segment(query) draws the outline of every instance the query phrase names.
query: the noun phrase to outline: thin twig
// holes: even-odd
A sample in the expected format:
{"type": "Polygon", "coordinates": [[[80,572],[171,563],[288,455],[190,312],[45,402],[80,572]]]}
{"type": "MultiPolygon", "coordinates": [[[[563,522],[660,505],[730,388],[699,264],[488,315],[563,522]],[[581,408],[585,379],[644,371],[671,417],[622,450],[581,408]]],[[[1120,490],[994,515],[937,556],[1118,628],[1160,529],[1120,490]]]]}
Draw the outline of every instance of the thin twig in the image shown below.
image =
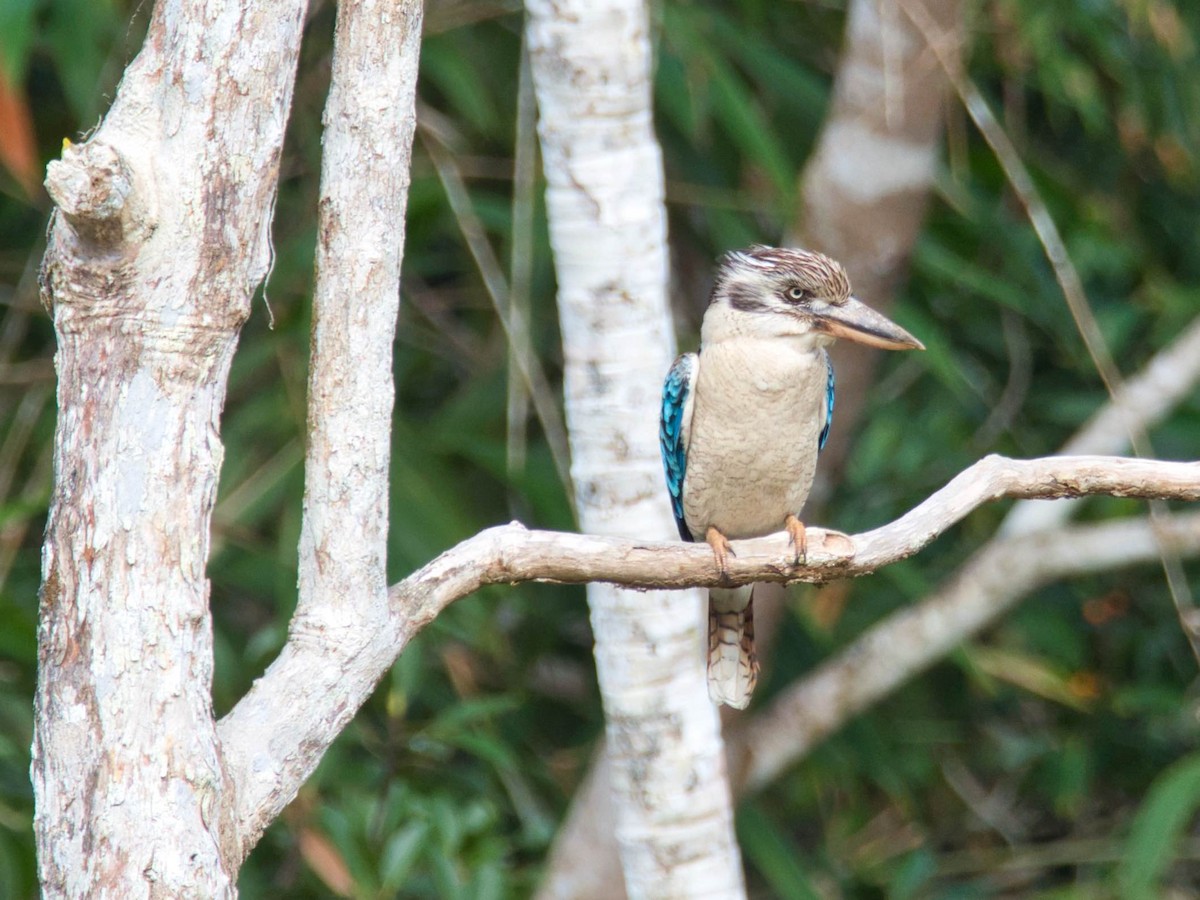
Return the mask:
{"type": "Polygon", "coordinates": [[[513,324],[521,323],[523,329],[509,345],[509,370],[508,375],[506,463],[511,484],[525,469],[527,443],[526,437],[529,397],[521,372],[531,370],[533,358],[531,289],[534,251],[534,229],[533,214],[535,202],[537,141],[536,134],[536,108],[528,50],[523,39],[518,79],[516,129],[514,145],[514,159],[509,309],[513,324]]]}
{"type": "MultiPolygon", "coordinates": [[[[523,349],[530,333],[528,324],[509,303],[509,287],[483,225],[471,203],[469,194],[454,161],[442,144],[440,137],[424,125],[419,124],[422,143],[435,167],[461,231],[478,269],[512,352],[511,359],[516,364],[534,405],[534,409],[547,440],[557,473],[573,507],[573,487],[570,475],[568,442],[565,426],[547,378],[536,358],[523,349]]],[[[429,118],[423,112],[418,121],[422,123],[429,118]]]]}

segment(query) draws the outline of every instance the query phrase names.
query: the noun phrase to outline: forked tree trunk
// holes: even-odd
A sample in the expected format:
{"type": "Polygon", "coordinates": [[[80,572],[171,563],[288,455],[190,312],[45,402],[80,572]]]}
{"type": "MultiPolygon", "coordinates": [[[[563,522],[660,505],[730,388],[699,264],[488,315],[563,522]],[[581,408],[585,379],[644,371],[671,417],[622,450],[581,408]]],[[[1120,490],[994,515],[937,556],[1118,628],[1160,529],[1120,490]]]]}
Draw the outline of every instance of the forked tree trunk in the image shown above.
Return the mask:
{"type": "MultiPolygon", "coordinates": [[[[666,233],[661,153],[652,129],[650,49],[646,11],[641,0],[571,0],[552,3],[529,2],[527,36],[538,104],[550,230],[558,280],[565,367],[565,400],[573,460],[571,469],[583,532],[669,539],[675,535],[656,444],[660,386],[675,352],[667,295],[666,233]]],[[[588,593],[596,644],[597,669],[606,718],[617,835],[627,890],[632,897],[739,897],[744,893],[717,713],[709,700],[701,667],[700,600],[696,592],[637,592],[594,583],[588,593]]]]}
{"type": "Polygon", "coordinates": [[[305,7],[303,0],[163,0],[155,8],[144,47],[125,75],[112,110],[94,136],[51,165],[46,185],[59,208],[52,225],[43,274],[43,295],[56,329],[59,415],[55,443],[55,485],[44,547],[33,762],[39,871],[45,897],[232,897],[240,855],[232,823],[229,782],[219,751],[211,708],[212,640],[206,576],[209,527],[222,451],[217,429],[236,337],[269,263],[269,225],[305,7]]]}

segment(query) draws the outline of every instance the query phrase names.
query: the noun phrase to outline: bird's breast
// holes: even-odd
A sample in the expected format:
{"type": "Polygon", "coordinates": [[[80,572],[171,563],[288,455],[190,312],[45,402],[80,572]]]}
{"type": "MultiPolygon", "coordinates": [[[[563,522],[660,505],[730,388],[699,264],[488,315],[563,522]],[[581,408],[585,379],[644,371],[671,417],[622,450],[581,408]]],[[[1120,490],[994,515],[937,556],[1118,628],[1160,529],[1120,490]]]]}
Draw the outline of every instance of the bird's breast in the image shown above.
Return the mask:
{"type": "Polygon", "coordinates": [[[824,353],[819,349],[797,349],[782,340],[744,340],[723,342],[703,349],[694,391],[695,398],[684,487],[684,513],[689,528],[698,539],[712,525],[731,538],[754,537],[780,530],[788,513],[799,515],[810,490],[815,470],[819,435],[825,419],[827,374],[824,353]]]}

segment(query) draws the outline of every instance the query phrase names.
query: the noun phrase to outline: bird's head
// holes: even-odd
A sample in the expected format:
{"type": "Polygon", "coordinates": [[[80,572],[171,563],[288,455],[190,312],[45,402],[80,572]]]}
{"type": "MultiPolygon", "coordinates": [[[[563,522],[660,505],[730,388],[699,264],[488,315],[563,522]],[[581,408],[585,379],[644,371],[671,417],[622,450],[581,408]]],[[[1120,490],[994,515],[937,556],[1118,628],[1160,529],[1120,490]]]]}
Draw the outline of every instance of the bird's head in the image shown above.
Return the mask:
{"type": "Polygon", "coordinates": [[[803,250],[757,246],[727,254],[721,261],[702,332],[702,345],[735,336],[768,338],[783,337],[811,341],[813,346],[822,346],[839,337],[884,349],[924,349],[922,343],[904,329],[852,296],[849,280],[841,264],[821,254],[803,250]]]}

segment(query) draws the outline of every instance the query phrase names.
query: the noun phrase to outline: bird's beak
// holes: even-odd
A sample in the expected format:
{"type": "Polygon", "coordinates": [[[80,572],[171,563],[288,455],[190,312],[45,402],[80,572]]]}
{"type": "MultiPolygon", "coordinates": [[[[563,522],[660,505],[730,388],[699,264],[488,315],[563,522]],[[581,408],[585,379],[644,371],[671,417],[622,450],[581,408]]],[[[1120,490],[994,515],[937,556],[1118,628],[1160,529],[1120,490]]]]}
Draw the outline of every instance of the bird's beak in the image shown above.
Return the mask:
{"type": "Polygon", "coordinates": [[[816,330],[837,338],[842,338],[875,347],[892,350],[925,349],[920,341],[904,329],[862,302],[852,297],[842,305],[822,304],[820,308],[814,308],[816,330]]]}

